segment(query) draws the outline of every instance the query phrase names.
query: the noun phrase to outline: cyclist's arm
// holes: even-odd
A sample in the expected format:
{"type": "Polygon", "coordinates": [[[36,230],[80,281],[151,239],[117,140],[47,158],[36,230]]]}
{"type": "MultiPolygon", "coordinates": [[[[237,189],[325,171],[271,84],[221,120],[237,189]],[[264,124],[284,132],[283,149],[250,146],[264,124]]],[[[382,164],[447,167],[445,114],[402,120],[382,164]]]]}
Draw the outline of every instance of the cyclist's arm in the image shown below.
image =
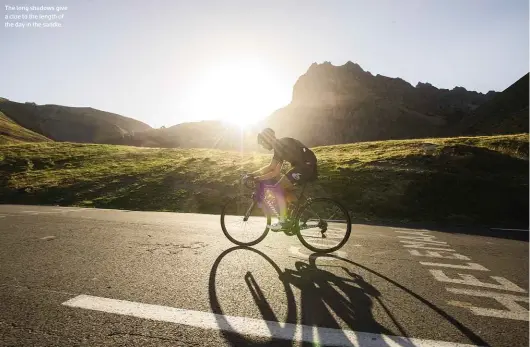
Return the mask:
{"type": "Polygon", "coordinates": [[[270,165],[268,165],[266,166],[261,168],[255,171],[250,173],[250,175],[255,176],[259,176],[264,174],[270,171],[269,169],[270,165]]]}
{"type": "Polygon", "coordinates": [[[263,174],[260,176],[256,176],[255,178],[260,181],[264,180],[268,180],[279,176],[281,172],[282,162],[275,159],[273,159],[268,167],[268,171],[263,174]]]}
{"type": "Polygon", "coordinates": [[[277,167],[280,162],[274,158],[273,158],[270,163],[266,166],[259,169],[249,174],[257,177],[267,174],[272,171],[277,167]]]}

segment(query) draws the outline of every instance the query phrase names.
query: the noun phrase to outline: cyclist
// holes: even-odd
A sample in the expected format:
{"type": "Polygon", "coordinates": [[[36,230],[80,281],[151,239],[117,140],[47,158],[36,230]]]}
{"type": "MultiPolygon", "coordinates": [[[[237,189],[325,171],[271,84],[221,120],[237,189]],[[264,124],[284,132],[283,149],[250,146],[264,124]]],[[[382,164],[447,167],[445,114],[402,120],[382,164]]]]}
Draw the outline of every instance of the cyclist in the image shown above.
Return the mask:
{"type": "Polygon", "coordinates": [[[273,150],[273,157],[270,164],[250,174],[256,181],[266,181],[275,180],[275,184],[276,198],[279,208],[279,222],[268,226],[271,230],[276,231],[283,229],[287,226],[287,203],[291,206],[298,200],[293,190],[295,185],[316,180],[318,176],[317,165],[317,159],[314,153],[307,147],[298,140],[288,137],[277,139],[274,131],[270,128],[264,128],[258,135],[257,139],[259,145],[268,150],[273,150]],[[291,164],[291,168],[284,176],[280,177],[281,168],[285,160],[291,164]]]}

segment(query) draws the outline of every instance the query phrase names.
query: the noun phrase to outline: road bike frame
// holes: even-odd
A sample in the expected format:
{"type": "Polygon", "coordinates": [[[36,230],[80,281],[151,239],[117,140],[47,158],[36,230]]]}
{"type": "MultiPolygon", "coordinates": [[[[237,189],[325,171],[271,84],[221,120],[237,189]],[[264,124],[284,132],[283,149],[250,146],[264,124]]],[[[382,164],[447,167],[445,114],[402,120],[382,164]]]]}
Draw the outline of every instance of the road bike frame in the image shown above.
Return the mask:
{"type": "MultiPolygon", "coordinates": [[[[302,244],[313,252],[328,253],[338,250],[347,242],[351,233],[351,219],[347,210],[340,202],[328,197],[308,197],[306,193],[307,182],[295,188],[302,187],[300,194],[295,193],[299,199],[288,207],[290,217],[287,224],[280,230],[288,236],[296,235],[302,244]],[[338,223],[345,222],[346,232],[341,241],[332,247],[329,243],[317,246],[310,241],[317,235],[310,233],[306,235],[302,230],[318,228],[323,238],[327,238],[328,222],[338,223]],[[322,213],[327,214],[328,210],[332,212],[331,218],[323,218],[322,213]],[[332,218],[338,213],[340,214],[339,218],[332,218]]],[[[233,216],[230,206],[235,202],[236,211],[236,216],[241,216],[241,207],[243,207],[243,221],[247,222],[251,215],[262,216],[260,212],[264,212],[267,224],[271,223],[271,215],[279,216],[275,203],[281,188],[278,184],[272,184],[268,181],[254,182],[246,173],[241,179],[244,187],[251,190],[250,194],[241,192],[232,198],[224,204],[221,213],[221,227],[226,237],[235,244],[249,246],[257,244],[265,238],[269,230],[269,224],[255,239],[248,241],[241,241],[236,238],[226,229],[225,216],[233,216]],[[240,197],[245,199],[240,202],[246,201],[243,206],[238,203],[240,197]],[[259,205],[259,211],[253,209],[259,205]],[[253,210],[259,213],[254,215],[253,210]]],[[[332,239],[338,239],[336,233],[332,233],[332,239]]]]}
{"type": "MultiPolygon", "coordinates": [[[[262,203],[264,198],[264,191],[267,189],[277,190],[279,186],[276,184],[274,185],[266,184],[262,182],[257,182],[255,190],[252,195],[253,200],[246,212],[243,220],[247,222],[256,204],[262,203]]],[[[292,235],[291,228],[296,225],[298,213],[303,203],[311,201],[311,198],[306,198],[304,194],[306,189],[307,183],[305,183],[301,186],[302,188],[297,200],[296,204],[290,212],[291,222],[292,224],[288,226],[287,230],[283,231],[292,235]]],[[[301,230],[317,227],[321,228],[321,233],[323,234],[327,231],[327,227],[326,222],[319,221],[316,225],[308,225],[305,223],[297,228],[301,230]]],[[[266,209],[263,205],[259,208],[266,209]]],[[[273,198],[277,199],[276,193],[273,198]]]]}

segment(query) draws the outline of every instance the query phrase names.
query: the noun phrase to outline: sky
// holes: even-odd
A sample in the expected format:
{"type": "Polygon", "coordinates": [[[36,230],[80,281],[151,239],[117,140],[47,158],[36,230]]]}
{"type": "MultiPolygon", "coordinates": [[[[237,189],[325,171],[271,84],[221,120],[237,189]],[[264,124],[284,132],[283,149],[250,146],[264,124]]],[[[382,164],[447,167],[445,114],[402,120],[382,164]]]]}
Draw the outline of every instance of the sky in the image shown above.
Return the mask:
{"type": "Polygon", "coordinates": [[[206,119],[227,119],[247,123],[261,119],[290,102],[294,83],[314,63],[330,62],[334,65],[342,65],[349,61],[357,63],[366,71],[391,77],[399,77],[415,85],[419,82],[427,82],[439,88],[451,89],[457,86],[485,93],[491,90],[502,91],[529,71],[529,0],[302,0],[235,1],[212,0],[181,1],[177,0],[60,0],[34,1],[5,0],[0,10],[5,21],[0,29],[1,67],[0,96],[15,101],[90,107],[134,118],[156,127],[206,119]],[[56,20],[26,20],[6,19],[5,15],[30,14],[63,14],[64,18],[56,20]],[[29,22],[60,22],[62,26],[51,28],[6,28],[4,23],[29,22]],[[66,10],[55,12],[12,10],[5,6],[66,6],[66,10]]]}

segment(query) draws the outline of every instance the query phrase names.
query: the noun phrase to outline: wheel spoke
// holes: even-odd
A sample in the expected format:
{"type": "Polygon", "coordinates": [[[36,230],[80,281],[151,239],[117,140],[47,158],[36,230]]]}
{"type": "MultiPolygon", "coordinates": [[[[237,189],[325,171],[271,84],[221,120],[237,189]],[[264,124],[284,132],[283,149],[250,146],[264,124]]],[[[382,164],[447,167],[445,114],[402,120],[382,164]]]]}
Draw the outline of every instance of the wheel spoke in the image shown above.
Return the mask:
{"type": "MultiPolygon", "coordinates": [[[[329,219],[329,220],[333,220],[332,219],[338,211],[336,213],[335,211],[329,219]]],[[[339,211],[340,211],[340,210],[339,209],[339,211]]]]}
{"type": "Polygon", "coordinates": [[[349,220],[349,216],[344,208],[334,201],[326,198],[316,198],[311,201],[300,214],[300,223],[298,236],[301,242],[308,248],[313,251],[320,252],[330,252],[343,246],[349,237],[351,230],[351,226],[349,220]],[[329,218],[321,218],[325,216],[331,215],[329,218]]]}
{"type": "Polygon", "coordinates": [[[317,213],[312,209],[309,207],[309,208],[311,211],[312,212],[319,218],[317,219],[321,219],[319,215],[317,214],[319,213],[317,213]]]}
{"type": "Polygon", "coordinates": [[[226,204],[223,209],[221,221],[221,226],[224,233],[227,238],[234,243],[240,245],[253,245],[261,241],[265,236],[268,230],[266,226],[270,217],[260,214],[263,211],[257,207],[254,200],[249,197],[239,197],[233,199],[226,204]],[[249,217],[245,222],[244,218],[247,213],[249,217]]]}

